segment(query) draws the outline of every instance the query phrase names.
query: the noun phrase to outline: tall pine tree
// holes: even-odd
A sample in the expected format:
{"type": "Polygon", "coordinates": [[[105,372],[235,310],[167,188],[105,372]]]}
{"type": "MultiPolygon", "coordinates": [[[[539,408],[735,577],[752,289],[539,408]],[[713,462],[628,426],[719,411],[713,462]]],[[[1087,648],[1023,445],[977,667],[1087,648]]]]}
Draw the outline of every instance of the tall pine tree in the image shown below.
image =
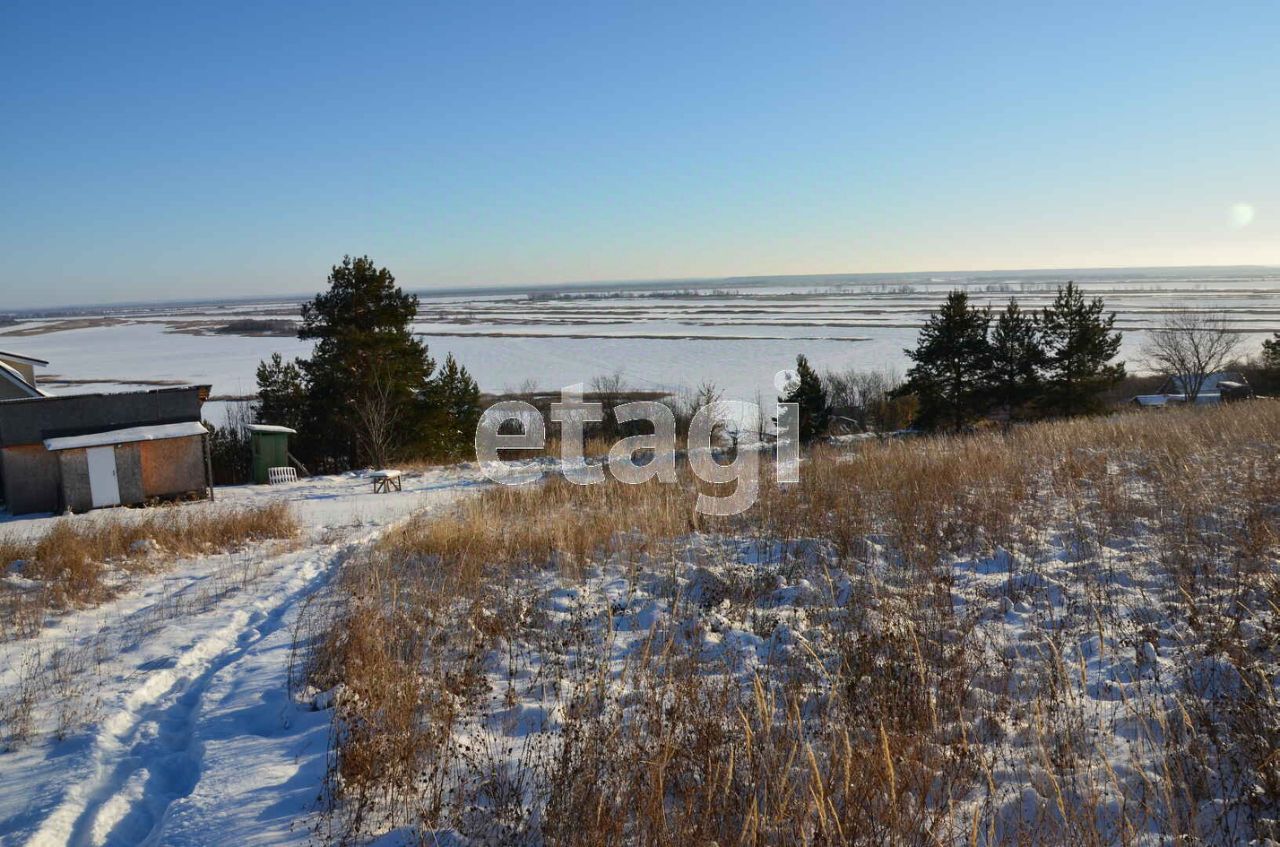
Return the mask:
{"type": "Polygon", "coordinates": [[[985,384],[991,365],[991,351],[987,335],[990,318],[989,310],[972,307],[965,291],[957,290],[951,292],[937,313],[931,315],[919,334],[916,349],[904,351],[915,364],[908,372],[905,390],[916,393],[920,403],[917,423],[931,429],[945,428],[958,431],[983,412],[986,403],[985,384]]]}
{"type": "Polygon", "coordinates": [[[386,454],[406,444],[420,428],[418,395],[427,389],[435,364],[424,345],[410,330],[417,311],[417,297],[401,291],[389,269],[376,267],[369,257],[348,257],[332,268],[328,281],[330,287],[303,306],[299,339],[316,341],[312,358],[297,361],[307,381],[313,435],[335,467],[352,467],[372,459],[371,453],[386,454]],[[370,444],[371,439],[379,443],[376,451],[370,444]]]}
{"type": "Polygon", "coordinates": [[[1114,329],[1115,313],[1105,314],[1103,301],[1099,298],[1086,302],[1081,291],[1072,281],[1064,288],[1060,287],[1054,303],[1043,310],[1038,322],[1045,353],[1045,406],[1050,413],[1065,416],[1098,412],[1102,407],[1101,394],[1124,378],[1124,363],[1111,364],[1120,347],[1122,334],[1114,329]]]}
{"type": "Polygon", "coordinates": [[[1011,299],[1004,311],[999,314],[991,328],[990,345],[991,360],[988,381],[989,397],[992,409],[1010,419],[1026,416],[1027,408],[1041,391],[1039,369],[1043,366],[1045,357],[1034,315],[1023,311],[1015,299],[1011,299]]]}
{"type": "Polygon", "coordinates": [[[418,305],[416,296],[402,292],[388,269],[378,267],[367,257],[347,257],[329,273],[329,288],[303,306],[299,339],[316,341],[312,357],[285,364],[278,354],[258,366],[259,422],[288,424],[300,432],[293,448],[317,469],[341,470],[367,463],[379,466],[404,454],[436,458],[459,459],[469,455],[481,412],[479,388],[468,372],[450,354],[438,372],[425,344],[411,332],[418,305]]]}

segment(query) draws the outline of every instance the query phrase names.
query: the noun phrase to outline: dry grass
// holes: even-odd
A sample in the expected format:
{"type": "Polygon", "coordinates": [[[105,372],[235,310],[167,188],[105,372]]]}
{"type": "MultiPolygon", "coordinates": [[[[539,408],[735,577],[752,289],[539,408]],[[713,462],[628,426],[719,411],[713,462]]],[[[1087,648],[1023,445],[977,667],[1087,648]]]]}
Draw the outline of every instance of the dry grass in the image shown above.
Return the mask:
{"type": "MultiPolygon", "coordinates": [[[[262,507],[234,509],[195,509],[173,506],[143,511],[58,519],[50,530],[33,541],[0,543],[0,560],[5,566],[21,560],[21,579],[0,584],[0,639],[18,639],[38,634],[50,612],[102,602],[140,573],[154,572],[185,557],[240,551],[257,543],[293,537],[299,529],[286,504],[273,504],[262,507]]],[[[99,718],[103,661],[133,646],[146,629],[204,611],[259,578],[262,557],[246,552],[211,566],[199,589],[159,601],[129,629],[113,633],[110,627],[82,642],[74,638],[39,638],[11,646],[13,682],[7,697],[0,699],[0,749],[19,747],[40,733],[64,739],[99,718]]]]}
{"type": "Polygon", "coordinates": [[[762,479],[760,503],[743,516],[712,520],[693,514],[693,483],[577,487],[556,479],[536,489],[487,491],[445,518],[415,520],[345,567],[327,602],[314,607],[306,672],[315,689],[335,691],[333,758],[321,835],[345,843],[406,826],[426,840],[441,827],[490,843],[607,844],[995,844],[1225,843],[1280,836],[1280,716],[1273,681],[1280,668],[1280,403],[1262,403],[1042,424],[997,434],[869,445],[853,453],[822,449],[808,456],[798,484],[780,488],[762,479]],[[770,648],[766,663],[744,667],[718,644],[730,629],[770,648]],[[510,730],[533,703],[547,710],[535,731],[510,730]],[[781,591],[808,598],[777,612],[781,591]],[[744,560],[744,544],[767,555],[744,560]]]}
{"type": "Polygon", "coordinates": [[[20,576],[35,583],[24,590],[0,589],[0,600],[6,607],[7,626],[0,628],[0,636],[11,637],[27,635],[37,629],[45,611],[99,603],[111,596],[114,588],[109,576],[153,569],[181,557],[224,552],[253,542],[293,537],[299,528],[287,504],[271,504],[259,507],[232,509],[193,509],[176,506],[157,508],[138,514],[59,518],[46,533],[34,541],[0,541],[0,560],[5,566],[21,561],[20,576]]]}

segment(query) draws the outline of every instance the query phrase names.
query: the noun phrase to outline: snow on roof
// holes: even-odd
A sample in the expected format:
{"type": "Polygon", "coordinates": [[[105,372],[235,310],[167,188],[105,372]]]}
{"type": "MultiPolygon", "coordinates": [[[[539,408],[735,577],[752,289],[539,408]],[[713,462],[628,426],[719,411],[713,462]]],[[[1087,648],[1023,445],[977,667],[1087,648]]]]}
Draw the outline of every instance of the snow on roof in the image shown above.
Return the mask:
{"type": "Polygon", "coordinates": [[[1139,395],[1134,397],[1134,401],[1141,406],[1164,406],[1168,401],[1168,396],[1161,394],[1154,395],[1139,395]]]}
{"type": "Polygon", "coordinates": [[[252,424],[247,427],[250,432],[265,433],[278,433],[296,435],[296,430],[288,427],[276,425],[252,424]]]}
{"type": "Polygon", "coordinates": [[[26,381],[19,372],[4,362],[0,360],[0,378],[13,384],[29,396],[33,398],[47,396],[44,392],[26,381]]]}
{"type": "Polygon", "coordinates": [[[53,451],[81,448],[107,446],[144,441],[154,441],[204,435],[208,432],[200,422],[189,421],[181,423],[133,427],[85,435],[63,437],[47,439],[43,442],[46,450],[53,451]]]}
{"type": "Polygon", "coordinates": [[[2,351],[0,351],[0,359],[6,359],[12,361],[17,361],[25,364],[47,366],[49,362],[41,359],[2,351]]]}

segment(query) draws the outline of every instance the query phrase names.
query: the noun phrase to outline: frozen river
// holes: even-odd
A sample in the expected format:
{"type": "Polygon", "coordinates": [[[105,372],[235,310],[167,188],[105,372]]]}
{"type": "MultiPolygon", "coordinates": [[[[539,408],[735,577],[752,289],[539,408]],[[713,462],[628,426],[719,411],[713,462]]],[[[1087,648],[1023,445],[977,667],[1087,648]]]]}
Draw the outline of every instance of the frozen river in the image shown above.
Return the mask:
{"type": "MultiPolygon", "coordinates": [[[[536,291],[422,294],[417,329],[438,359],[452,351],[486,390],[553,389],[617,373],[630,387],[679,391],[710,381],[735,400],[772,399],[774,374],[804,352],[819,369],[907,370],[904,348],[912,345],[919,327],[950,289],[963,286],[977,303],[999,309],[1012,295],[1032,310],[1048,303],[1059,284],[1072,277],[1116,312],[1125,337],[1122,357],[1140,371],[1143,334],[1173,309],[1189,308],[1220,313],[1243,335],[1250,352],[1280,327],[1280,269],[1237,268],[946,274],[745,279],[536,291]]],[[[253,394],[257,364],[277,351],[287,357],[307,354],[310,345],[291,337],[217,334],[216,329],[232,320],[279,320],[297,317],[298,298],[269,302],[139,306],[43,317],[0,329],[0,349],[50,360],[48,388],[56,393],[114,390],[145,383],[209,383],[219,397],[253,394]]]]}

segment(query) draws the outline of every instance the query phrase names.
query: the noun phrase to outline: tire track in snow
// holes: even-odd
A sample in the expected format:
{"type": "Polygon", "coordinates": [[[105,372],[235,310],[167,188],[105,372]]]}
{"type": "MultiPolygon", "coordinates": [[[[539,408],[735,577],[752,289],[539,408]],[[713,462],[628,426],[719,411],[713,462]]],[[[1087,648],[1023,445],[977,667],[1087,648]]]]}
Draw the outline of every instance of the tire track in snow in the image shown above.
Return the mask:
{"type": "Polygon", "coordinates": [[[155,843],[170,805],[193,791],[200,778],[201,752],[193,737],[205,693],[214,677],[243,656],[248,649],[281,627],[289,610],[320,587],[337,566],[370,538],[364,538],[322,556],[306,556],[288,564],[272,592],[255,598],[246,608],[233,611],[230,621],[187,647],[171,667],[150,672],[140,686],[125,696],[123,707],[101,724],[93,745],[88,777],[68,787],[60,803],[26,844],[32,847],[59,845],[134,845],[155,843]]]}

